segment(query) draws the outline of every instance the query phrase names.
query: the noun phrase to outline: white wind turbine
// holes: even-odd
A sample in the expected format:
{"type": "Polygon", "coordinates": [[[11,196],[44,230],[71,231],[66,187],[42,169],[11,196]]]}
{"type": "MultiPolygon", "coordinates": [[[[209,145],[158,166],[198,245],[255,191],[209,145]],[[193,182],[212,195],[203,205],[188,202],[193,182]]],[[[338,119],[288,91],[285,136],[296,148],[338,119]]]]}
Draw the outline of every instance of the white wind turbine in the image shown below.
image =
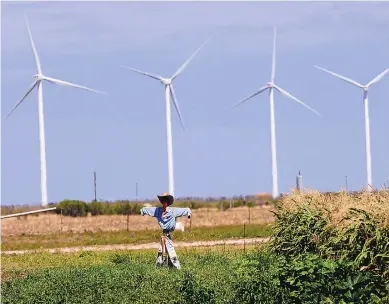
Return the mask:
{"type": "Polygon", "coordinates": [[[373,190],[372,185],[372,180],[371,157],[370,133],[369,113],[368,100],[368,90],[371,85],[379,81],[383,76],[389,72],[389,68],[384,71],[375,77],[375,78],[365,85],[363,85],[349,78],[340,75],[325,69],[318,66],[314,66],[317,68],[332,75],[341,79],[362,89],[363,89],[363,96],[365,120],[365,144],[366,162],[367,184],[367,192],[373,190]]]}
{"type": "Polygon", "coordinates": [[[306,107],[320,116],[320,114],[316,111],[274,83],[276,63],[276,59],[275,55],[276,51],[276,27],[274,27],[273,48],[272,60],[272,64],[271,81],[264,86],[260,88],[253,94],[247,97],[235,105],[235,107],[247,101],[253,97],[269,89],[270,105],[270,110],[271,144],[272,170],[272,194],[273,198],[279,197],[278,180],[278,174],[276,154],[276,146],[275,123],[274,100],[274,93],[273,89],[274,89],[297,102],[306,107]]]}
{"type": "Polygon", "coordinates": [[[89,87],[82,86],[61,80],[49,77],[43,75],[42,72],[40,61],[30,30],[27,18],[25,18],[28,31],[32,48],[34,55],[37,67],[37,74],[33,75],[34,81],[30,86],[28,90],[7,115],[4,119],[7,119],[15,109],[19,106],[35,87],[37,87],[38,95],[38,105],[39,127],[40,152],[41,174],[41,205],[46,208],[48,204],[47,187],[47,174],[46,163],[45,140],[44,118],[43,107],[43,93],[42,89],[43,81],[47,81],[54,84],[78,88],[87,90],[102,94],[106,94],[106,93],[88,88],[89,87]]]}
{"type": "Polygon", "coordinates": [[[182,118],[179,108],[174,88],[172,83],[175,78],[182,73],[187,66],[194,57],[203,47],[211,38],[210,36],[181,66],[170,78],[164,78],[158,75],[123,66],[122,67],[149,77],[159,81],[165,86],[166,119],[167,141],[168,167],[168,180],[169,194],[174,195],[174,183],[173,154],[172,141],[171,118],[170,97],[171,97],[176,110],[178,115],[183,129],[185,130],[184,124],[182,118]]]}

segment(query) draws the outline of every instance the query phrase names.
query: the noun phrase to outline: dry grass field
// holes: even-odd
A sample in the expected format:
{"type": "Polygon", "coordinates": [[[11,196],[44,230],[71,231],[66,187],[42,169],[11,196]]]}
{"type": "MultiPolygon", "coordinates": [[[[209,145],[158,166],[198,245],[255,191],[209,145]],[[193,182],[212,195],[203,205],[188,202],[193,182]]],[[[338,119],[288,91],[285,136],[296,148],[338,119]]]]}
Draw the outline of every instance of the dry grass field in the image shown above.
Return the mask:
{"type": "Polygon", "coordinates": [[[371,193],[364,191],[350,194],[346,192],[324,193],[314,190],[301,192],[293,191],[290,196],[283,198],[280,205],[285,212],[294,212],[295,210],[303,205],[308,205],[314,209],[324,211],[330,214],[331,226],[347,225],[348,221],[344,219],[350,209],[355,208],[368,212],[370,215],[382,218],[382,222],[389,227],[389,191],[385,190],[377,191],[371,193]]]}
{"type": "MultiPolygon", "coordinates": [[[[123,231],[127,230],[127,215],[105,215],[81,217],[77,217],[63,216],[55,214],[42,214],[36,215],[32,215],[14,218],[2,219],[1,224],[2,236],[29,235],[49,234],[63,232],[81,233],[88,232],[102,232],[123,231]]],[[[265,224],[273,222],[274,218],[270,211],[275,207],[264,205],[250,208],[246,207],[241,207],[229,209],[225,211],[220,211],[215,208],[202,208],[193,210],[192,223],[192,227],[208,227],[249,224],[265,224]]],[[[128,215],[128,231],[158,230],[159,226],[154,218],[146,216],[134,215],[128,215]]],[[[178,220],[184,222],[186,229],[190,226],[190,220],[185,217],[183,217],[178,220]]]]}

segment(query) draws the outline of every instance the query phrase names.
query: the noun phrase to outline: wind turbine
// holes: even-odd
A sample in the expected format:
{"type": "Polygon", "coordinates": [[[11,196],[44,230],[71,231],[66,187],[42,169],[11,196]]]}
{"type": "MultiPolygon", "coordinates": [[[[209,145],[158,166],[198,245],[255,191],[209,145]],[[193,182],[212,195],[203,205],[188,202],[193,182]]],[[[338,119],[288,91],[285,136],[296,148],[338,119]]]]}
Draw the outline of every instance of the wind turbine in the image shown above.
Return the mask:
{"type": "Polygon", "coordinates": [[[370,133],[369,113],[368,100],[368,90],[372,84],[376,83],[383,78],[385,74],[389,73],[389,68],[384,71],[375,77],[375,78],[365,85],[363,85],[351,79],[330,71],[318,66],[314,66],[323,71],[343,80],[353,85],[363,89],[363,94],[365,121],[365,142],[366,162],[367,184],[367,191],[373,191],[372,184],[372,180],[371,157],[370,133]]]}
{"type": "Polygon", "coordinates": [[[41,174],[41,205],[46,208],[48,204],[47,189],[47,172],[46,163],[45,140],[44,118],[43,107],[43,81],[47,81],[55,84],[65,86],[74,87],[98,93],[102,94],[106,94],[106,93],[99,91],[83,86],[61,80],[45,76],[42,72],[40,60],[33,40],[27,18],[25,17],[26,24],[30,39],[31,44],[37,67],[37,74],[33,75],[34,81],[30,86],[28,90],[7,115],[5,118],[5,121],[11,114],[25,99],[33,90],[36,86],[38,93],[38,105],[39,127],[40,152],[41,174]]]}
{"type": "Polygon", "coordinates": [[[210,36],[179,68],[170,78],[164,78],[158,75],[146,72],[141,71],[130,67],[122,66],[124,68],[128,69],[132,71],[149,77],[159,81],[165,86],[165,93],[166,115],[167,146],[168,162],[168,180],[169,194],[174,195],[174,181],[173,156],[172,139],[171,120],[171,116],[170,99],[171,97],[180,120],[183,129],[185,132],[185,127],[183,121],[182,116],[180,112],[177,99],[173,85],[172,81],[178,77],[184,70],[197,53],[198,53],[211,38],[210,36]]]}
{"type": "Polygon", "coordinates": [[[272,61],[272,65],[271,80],[264,86],[260,88],[253,94],[247,97],[235,105],[234,107],[239,105],[247,101],[257,95],[269,89],[270,105],[270,110],[271,144],[272,170],[272,196],[275,200],[275,198],[279,197],[278,180],[278,174],[276,154],[276,146],[275,123],[274,98],[274,89],[286,96],[292,99],[298,103],[306,107],[315,113],[320,116],[318,112],[307,105],[274,83],[275,76],[276,60],[276,55],[275,57],[276,49],[276,27],[274,27],[273,48],[272,61]]]}

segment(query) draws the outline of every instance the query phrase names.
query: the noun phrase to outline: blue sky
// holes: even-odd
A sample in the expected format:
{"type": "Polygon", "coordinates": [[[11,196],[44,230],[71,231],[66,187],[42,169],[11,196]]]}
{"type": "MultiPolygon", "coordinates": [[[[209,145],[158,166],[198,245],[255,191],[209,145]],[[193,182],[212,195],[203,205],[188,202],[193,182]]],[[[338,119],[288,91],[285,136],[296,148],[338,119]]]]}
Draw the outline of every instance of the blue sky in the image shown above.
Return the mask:
{"type": "MultiPolygon", "coordinates": [[[[276,92],[275,101],[279,183],[281,193],[294,188],[297,171],[301,170],[306,186],[325,191],[338,190],[344,183],[347,174],[349,189],[359,189],[365,185],[364,118],[361,90],[314,68],[317,64],[366,84],[389,65],[389,2],[297,2],[293,3],[273,2],[79,2],[10,4],[2,2],[2,80],[1,109],[3,118],[26,90],[36,69],[23,14],[28,16],[33,37],[40,56],[44,74],[108,92],[107,96],[45,83],[43,88],[46,138],[49,201],[57,201],[67,198],[89,200],[93,199],[93,170],[97,171],[98,183],[97,194],[100,199],[134,199],[135,183],[139,183],[139,197],[152,199],[156,194],[167,190],[167,165],[164,88],[156,81],[120,68],[125,65],[169,77],[210,35],[214,37],[199,53],[174,84],[187,131],[183,132],[173,111],[173,140],[176,196],[209,196],[249,194],[271,191],[271,176],[269,102],[267,92],[233,110],[231,106],[270,80],[272,41],[272,26],[278,26],[276,83],[321,113],[320,117],[276,92]]],[[[37,96],[34,91],[2,126],[2,204],[40,203],[40,177],[37,96]]],[[[370,89],[373,185],[378,187],[389,180],[389,120],[389,74],[370,89]]]]}

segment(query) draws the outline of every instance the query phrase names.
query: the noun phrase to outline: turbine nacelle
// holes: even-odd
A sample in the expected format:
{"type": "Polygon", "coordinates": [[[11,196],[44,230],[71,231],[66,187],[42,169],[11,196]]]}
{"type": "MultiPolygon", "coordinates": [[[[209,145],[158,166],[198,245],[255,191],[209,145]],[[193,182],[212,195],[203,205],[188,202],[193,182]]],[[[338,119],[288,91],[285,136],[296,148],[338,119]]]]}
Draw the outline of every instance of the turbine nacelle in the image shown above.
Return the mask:
{"type": "Polygon", "coordinates": [[[45,79],[44,78],[43,74],[39,73],[35,74],[34,73],[33,78],[37,81],[45,79]]]}
{"type": "Polygon", "coordinates": [[[274,83],[273,82],[269,82],[266,84],[267,88],[273,88],[274,87],[274,83]]]}
{"type": "Polygon", "coordinates": [[[162,84],[167,85],[171,85],[172,81],[172,79],[162,78],[161,81],[162,84]]]}

